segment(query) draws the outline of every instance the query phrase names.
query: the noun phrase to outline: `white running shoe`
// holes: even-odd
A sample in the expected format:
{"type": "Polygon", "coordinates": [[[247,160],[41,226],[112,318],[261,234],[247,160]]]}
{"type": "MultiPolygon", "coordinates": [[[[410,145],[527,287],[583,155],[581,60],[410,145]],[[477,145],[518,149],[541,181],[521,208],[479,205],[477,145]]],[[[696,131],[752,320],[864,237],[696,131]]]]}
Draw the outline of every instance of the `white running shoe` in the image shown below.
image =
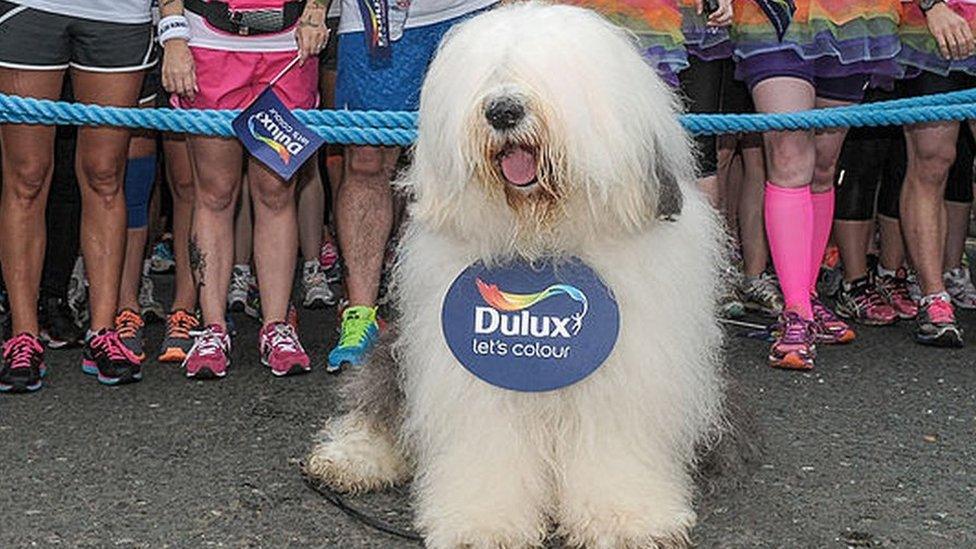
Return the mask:
{"type": "Polygon", "coordinates": [[[305,262],[303,266],[302,280],[303,294],[303,307],[312,309],[323,308],[335,303],[335,296],[329,285],[327,276],[325,271],[321,266],[319,260],[311,260],[305,262]]]}
{"type": "Polygon", "coordinates": [[[252,284],[253,277],[251,271],[250,266],[246,264],[233,265],[231,281],[228,293],[228,308],[230,311],[239,312],[244,310],[247,299],[249,285],[252,284]]]}
{"type": "Polygon", "coordinates": [[[961,266],[942,274],[946,290],[955,306],[961,309],[971,310],[976,309],[976,288],[971,279],[971,275],[968,268],[961,266]]]}

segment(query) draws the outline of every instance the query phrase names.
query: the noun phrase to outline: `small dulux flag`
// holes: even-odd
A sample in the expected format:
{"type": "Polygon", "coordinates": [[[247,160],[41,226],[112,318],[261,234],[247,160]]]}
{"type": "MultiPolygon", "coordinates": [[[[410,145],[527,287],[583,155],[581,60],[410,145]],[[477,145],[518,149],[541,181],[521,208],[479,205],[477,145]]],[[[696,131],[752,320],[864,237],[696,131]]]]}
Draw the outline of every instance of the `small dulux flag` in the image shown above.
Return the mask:
{"type": "Polygon", "coordinates": [[[322,137],[298,120],[272,89],[274,84],[294,63],[281,72],[254,101],[233,120],[232,125],[235,133],[244,146],[253,156],[286,181],[290,181],[296,172],[324,143],[322,137]]]}

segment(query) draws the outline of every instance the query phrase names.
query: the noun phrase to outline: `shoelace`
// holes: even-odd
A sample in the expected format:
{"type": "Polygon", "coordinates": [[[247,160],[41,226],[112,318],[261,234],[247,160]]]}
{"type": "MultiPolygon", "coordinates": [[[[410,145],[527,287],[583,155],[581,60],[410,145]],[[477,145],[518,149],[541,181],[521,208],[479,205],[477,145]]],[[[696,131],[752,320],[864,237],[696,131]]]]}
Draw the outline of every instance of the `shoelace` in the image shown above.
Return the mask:
{"type": "Polygon", "coordinates": [[[888,304],[885,300],[876,289],[869,284],[866,284],[860,288],[857,288],[853,296],[855,304],[861,309],[872,308],[888,304]]]}
{"type": "Polygon", "coordinates": [[[154,255],[162,259],[166,259],[168,260],[173,259],[173,255],[171,249],[163,242],[158,242],[154,248],[154,255]]]}
{"type": "Polygon", "coordinates": [[[930,321],[935,324],[950,324],[954,323],[954,312],[950,303],[940,298],[933,298],[928,304],[926,308],[927,315],[930,321]]]}
{"type": "Polygon", "coordinates": [[[778,298],[779,294],[777,286],[774,280],[769,276],[764,273],[754,280],[754,287],[758,289],[757,293],[764,300],[770,301],[778,298]]]}
{"type": "Polygon", "coordinates": [[[913,301],[908,288],[908,281],[906,278],[895,276],[889,277],[879,277],[879,286],[889,293],[891,296],[892,300],[913,301]]]}
{"type": "Polygon", "coordinates": [[[169,317],[167,327],[167,337],[180,338],[184,339],[190,337],[190,331],[198,326],[198,321],[191,315],[181,310],[175,312],[169,317]]]}
{"type": "Polygon", "coordinates": [[[792,312],[784,314],[784,318],[781,327],[782,333],[781,342],[785,344],[794,345],[803,344],[807,343],[808,337],[807,322],[802,319],[798,314],[792,312]]]}
{"type": "Polygon", "coordinates": [[[120,337],[127,338],[135,337],[138,329],[142,324],[141,318],[135,313],[128,310],[123,310],[116,318],[116,331],[120,337]]]}
{"type": "Polygon", "coordinates": [[[295,332],[288,324],[276,324],[270,336],[270,346],[278,351],[291,352],[299,352],[299,346],[295,332]]]}
{"type": "Polygon", "coordinates": [[[367,318],[362,317],[355,313],[350,313],[344,320],[339,343],[339,347],[355,346],[359,345],[366,339],[368,328],[373,322],[367,318]]]}
{"type": "Polygon", "coordinates": [[[26,335],[23,335],[12,340],[7,351],[5,358],[11,369],[22,368],[29,368],[32,362],[32,358],[35,353],[41,352],[40,348],[33,339],[26,335]]]}
{"type": "Polygon", "coordinates": [[[839,322],[839,318],[831,311],[818,299],[812,299],[811,303],[814,317],[819,321],[824,324],[836,322],[839,322]]]}
{"type": "Polygon", "coordinates": [[[107,331],[107,332],[97,335],[92,339],[89,345],[93,350],[103,353],[112,361],[126,361],[127,359],[124,349],[117,332],[113,331],[107,331]]]}
{"type": "Polygon", "coordinates": [[[209,328],[201,332],[190,332],[190,335],[195,337],[194,343],[188,355],[196,354],[202,356],[207,356],[215,354],[218,352],[224,352],[223,338],[212,329],[209,328]]]}
{"type": "Polygon", "coordinates": [[[327,279],[323,270],[317,270],[313,273],[306,272],[305,281],[305,287],[311,287],[320,286],[326,283],[327,279]]]}
{"type": "Polygon", "coordinates": [[[947,277],[956,288],[956,296],[964,296],[968,300],[976,300],[976,287],[973,283],[966,268],[962,267],[953,270],[949,272],[947,277]]]}
{"type": "Polygon", "coordinates": [[[232,274],[232,278],[231,287],[235,289],[248,290],[250,281],[250,277],[247,272],[241,271],[235,269],[232,274]]]}

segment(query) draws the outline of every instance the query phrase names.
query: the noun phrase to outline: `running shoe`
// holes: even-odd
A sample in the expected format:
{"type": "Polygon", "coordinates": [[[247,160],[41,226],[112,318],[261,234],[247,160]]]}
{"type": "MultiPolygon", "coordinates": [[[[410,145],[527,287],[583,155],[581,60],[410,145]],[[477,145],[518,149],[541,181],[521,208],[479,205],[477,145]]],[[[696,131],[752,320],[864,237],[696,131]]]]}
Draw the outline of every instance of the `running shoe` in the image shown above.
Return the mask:
{"type": "Polygon", "coordinates": [[[179,362],[183,363],[194,342],[191,332],[196,331],[200,325],[195,315],[183,309],[177,309],[167,317],[165,337],[161,345],[158,361],[166,363],[179,362]]]}
{"type": "Polygon", "coordinates": [[[879,292],[891,305],[895,310],[901,319],[913,319],[917,315],[918,309],[918,302],[910,295],[909,283],[905,269],[898,269],[894,275],[876,275],[876,280],[875,285],[879,292]]]}
{"type": "Polygon", "coordinates": [[[302,346],[295,330],[291,325],[285,322],[272,322],[263,327],[259,336],[259,345],[262,364],[270,368],[274,376],[282,376],[300,373],[305,373],[311,370],[310,360],[302,346]]]}
{"type": "Polygon", "coordinates": [[[69,286],[67,299],[67,303],[73,314],[76,325],[83,326],[89,321],[88,300],[88,282],[86,276],[83,258],[80,255],[76,260],[69,282],[69,286]]]}
{"type": "Polygon", "coordinates": [[[784,306],[783,297],[776,279],[773,275],[764,272],[754,277],[750,276],[744,277],[740,290],[740,296],[745,309],[754,312],[773,317],[780,316],[784,306]]]}
{"type": "Polygon", "coordinates": [[[839,248],[835,245],[828,245],[825,251],[822,263],[819,269],[816,284],[817,295],[831,296],[835,296],[840,289],[843,279],[844,272],[843,265],[840,259],[839,248]]]}
{"type": "Polygon", "coordinates": [[[223,327],[215,324],[206,327],[202,332],[191,332],[195,339],[182,365],[187,377],[204,379],[211,378],[221,378],[225,376],[230,363],[229,355],[231,346],[230,338],[223,327]]]}
{"type": "Polygon", "coordinates": [[[961,309],[970,310],[976,309],[976,288],[971,279],[971,275],[968,268],[961,266],[942,274],[945,286],[946,292],[950,295],[953,305],[961,309]]]}
{"type": "Polygon", "coordinates": [[[28,333],[23,333],[6,341],[2,349],[2,364],[0,364],[0,392],[31,392],[39,390],[42,386],[42,379],[46,374],[46,366],[44,362],[44,350],[43,346],[38,338],[28,333]]]}
{"type": "Polygon", "coordinates": [[[316,309],[326,307],[335,303],[335,296],[330,287],[325,272],[321,267],[318,260],[312,260],[304,262],[302,277],[302,286],[304,294],[303,299],[303,307],[311,309],[316,309]]]}
{"type": "Polygon", "coordinates": [[[724,270],[721,279],[721,294],[718,299],[719,312],[722,317],[729,318],[739,318],[745,315],[745,308],[743,303],[740,299],[736,290],[741,283],[741,274],[735,266],[730,266],[724,270]]]}
{"type": "Polygon", "coordinates": [[[290,300],[287,308],[285,322],[292,327],[295,332],[297,333],[299,325],[299,321],[298,310],[290,300]]]}
{"type": "Polygon", "coordinates": [[[808,370],[813,368],[816,354],[815,339],[815,329],[812,321],[805,320],[796,312],[788,310],[781,315],[775,339],[771,347],[768,359],[770,366],[777,368],[799,370],[808,370]]]}
{"type": "Polygon", "coordinates": [[[253,285],[252,281],[253,279],[249,265],[233,265],[231,280],[228,293],[228,310],[235,312],[239,312],[244,311],[249,289],[253,285]]]}
{"type": "Polygon", "coordinates": [[[135,382],[142,379],[141,367],[138,359],[121,341],[117,332],[109,329],[103,329],[96,333],[90,334],[85,343],[82,365],[83,372],[90,375],[95,375],[100,383],[108,385],[117,385],[135,382]]]}
{"type": "Polygon", "coordinates": [[[908,272],[906,276],[907,286],[910,298],[917,303],[921,301],[923,294],[920,284],[918,280],[918,275],[914,270],[908,272]]]}
{"type": "Polygon", "coordinates": [[[165,309],[161,303],[155,298],[155,287],[152,279],[145,271],[141,278],[138,298],[138,302],[141,316],[149,322],[156,322],[164,320],[166,316],[165,309]]]}
{"type": "Polygon", "coordinates": [[[120,341],[137,359],[140,364],[145,360],[145,352],[144,348],[145,338],[144,333],[145,323],[142,317],[132,309],[126,308],[119,312],[114,319],[114,325],[120,341]]]}
{"type": "Polygon", "coordinates": [[[249,283],[246,293],[243,309],[248,316],[256,320],[260,321],[262,317],[262,312],[259,289],[255,283],[249,283]]]}
{"type": "Polygon", "coordinates": [[[324,239],[320,250],[319,263],[326,276],[327,281],[331,284],[339,281],[341,277],[341,266],[339,260],[338,250],[332,240],[328,238],[324,239]]]}
{"type": "Polygon", "coordinates": [[[9,304],[7,300],[7,295],[4,289],[0,287],[0,340],[9,339],[11,326],[9,304]]]}
{"type": "Polygon", "coordinates": [[[166,233],[153,247],[150,259],[150,269],[152,273],[157,274],[170,273],[175,267],[175,257],[172,245],[172,236],[166,233]]]}
{"type": "Polygon", "coordinates": [[[362,365],[366,357],[378,338],[379,332],[376,308],[361,306],[349,307],[343,311],[339,341],[336,346],[329,354],[326,371],[332,373],[339,372],[345,364],[356,366],[362,365]]]}
{"type": "Polygon", "coordinates": [[[817,343],[830,344],[842,344],[850,342],[856,338],[856,334],[846,322],[840,318],[832,311],[816,296],[811,296],[811,303],[814,319],[813,323],[817,343]]]}
{"type": "Polygon", "coordinates": [[[73,313],[65,301],[57,297],[45,296],[40,301],[38,309],[40,328],[39,339],[48,347],[52,349],[58,349],[80,345],[84,336],[84,332],[75,322],[73,313]]]}
{"type": "Polygon", "coordinates": [[[956,323],[951,297],[946,292],[942,293],[926,296],[921,301],[916,321],[915,340],[921,344],[942,347],[963,347],[962,331],[956,323]]]}
{"type": "Polygon", "coordinates": [[[865,325],[880,326],[894,324],[899,318],[898,312],[879,291],[873,282],[867,275],[851,282],[845,281],[837,295],[836,302],[836,312],[839,316],[865,325]]]}

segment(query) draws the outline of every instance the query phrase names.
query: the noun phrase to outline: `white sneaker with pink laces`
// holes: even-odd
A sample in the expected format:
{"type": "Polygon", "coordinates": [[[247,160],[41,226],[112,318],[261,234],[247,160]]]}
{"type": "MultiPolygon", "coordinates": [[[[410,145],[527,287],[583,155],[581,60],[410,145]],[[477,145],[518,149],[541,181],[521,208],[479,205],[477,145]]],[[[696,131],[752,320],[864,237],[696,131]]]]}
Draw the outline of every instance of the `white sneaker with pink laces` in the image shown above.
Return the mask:
{"type": "Polygon", "coordinates": [[[303,348],[296,332],[292,326],[284,322],[273,322],[265,325],[260,332],[260,351],[262,364],[270,368],[274,376],[283,376],[309,372],[311,368],[309,357],[303,348]]]}

